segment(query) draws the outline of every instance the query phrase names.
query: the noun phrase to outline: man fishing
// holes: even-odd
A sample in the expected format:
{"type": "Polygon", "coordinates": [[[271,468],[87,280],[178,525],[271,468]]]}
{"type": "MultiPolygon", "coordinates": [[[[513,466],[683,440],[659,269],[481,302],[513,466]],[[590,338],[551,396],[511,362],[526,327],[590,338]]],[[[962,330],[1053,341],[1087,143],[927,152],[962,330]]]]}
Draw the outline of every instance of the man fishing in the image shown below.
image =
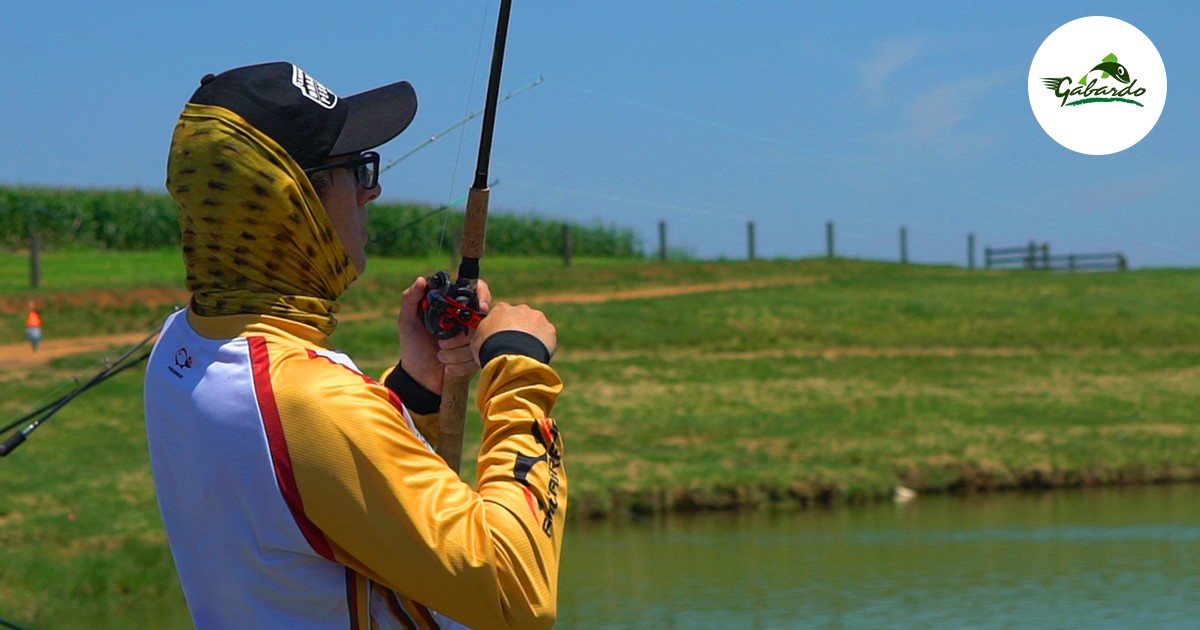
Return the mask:
{"type": "Polygon", "coordinates": [[[177,122],[169,151],[167,187],[179,205],[190,305],[167,320],[146,368],[145,408],[152,467],[168,538],[192,616],[198,628],[546,627],[553,624],[567,494],[561,439],[550,413],[563,384],[548,363],[557,343],[555,327],[535,309],[492,302],[485,282],[478,287],[485,316],[475,331],[439,341],[428,333],[416,313],[427,284],[421,277],[403,292],[398,323],[400,362],[376,381],[361,373],[349,357],[330,346],[339,297],[366,267],[366,204],[379,197],[379,155],[370,151],[397,136],[412,121],[417,105],[413,88],[404,81],[343,98],[291,62],[243,67],[204,77],[177,122]],[[466,377],[481,369],[477,401],[485,424],[475,491],[434,453],[443,377],[466,377]]]}

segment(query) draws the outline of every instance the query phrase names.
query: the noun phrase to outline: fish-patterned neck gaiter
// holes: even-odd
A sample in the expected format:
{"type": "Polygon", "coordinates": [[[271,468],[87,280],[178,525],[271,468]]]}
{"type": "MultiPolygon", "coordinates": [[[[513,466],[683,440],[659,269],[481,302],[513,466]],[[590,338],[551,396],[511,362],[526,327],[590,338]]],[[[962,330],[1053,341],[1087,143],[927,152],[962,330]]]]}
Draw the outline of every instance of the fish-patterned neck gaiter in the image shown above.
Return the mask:
{"type": "Polygon", "coordinates": [[[282,147],[229,110],[214,106],[187,104],[176,126],[169,155],[167,188],[179,205],[188,290],[193,294],[191,309],[198,315],[268,314],[315,326],[327,335],[333,332],[339,307],[336,301],[358,274],[306,174],[282,147]]]}

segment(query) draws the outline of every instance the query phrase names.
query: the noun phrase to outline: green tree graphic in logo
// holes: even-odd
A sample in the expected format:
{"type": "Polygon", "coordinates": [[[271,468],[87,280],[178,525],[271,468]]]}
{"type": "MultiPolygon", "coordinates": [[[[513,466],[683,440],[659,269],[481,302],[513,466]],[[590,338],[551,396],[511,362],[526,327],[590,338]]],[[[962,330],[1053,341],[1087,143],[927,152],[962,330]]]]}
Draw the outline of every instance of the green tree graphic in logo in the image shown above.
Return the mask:
{"type": "Polygon", "coordinates": [[[1042,78],[1043,85],[1054,93],[1056,97],[1061,98],[1061,106],[1074,106],[1087,104],[1119,102],[1143,107],[1143,104],[1129,97],[1140,97],[1146,93],[1146,88],[1136,87],[1137,79],[1131,79],[1127,68],[1119,63],[1116,55],[1111,53],[1098,64],[1082,75],[1074,88],[1070,76],[1055,78],[1042,78]],[[1096,86],[1098,82],[1110,79],[1117,81],[1122,86],[1115,86],[1108,84],[1096,86]],[[1100,71],[1099,78],[1090,78],[1095,71],[1100,71]],[[1081,97],[1073,101],[1067,102],[1070,97],[1081,97]]]}

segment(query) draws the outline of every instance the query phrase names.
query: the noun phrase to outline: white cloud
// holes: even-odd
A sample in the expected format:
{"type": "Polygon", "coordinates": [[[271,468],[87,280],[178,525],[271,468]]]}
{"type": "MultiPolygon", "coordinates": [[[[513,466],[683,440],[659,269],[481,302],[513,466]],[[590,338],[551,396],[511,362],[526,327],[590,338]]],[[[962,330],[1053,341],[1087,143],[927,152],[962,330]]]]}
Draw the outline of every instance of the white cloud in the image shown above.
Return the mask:
{"type": "Polygon", "coordinates": [[[988,100],[998,98],[1004,89],[1011,89],[1013,72],[1004,69],[962,77],[951,78],[905,93],[910,100],[890,101],[885,131],[878,132],[870,143],[878,151],[877,156],[886,160],[901,159],[961,160],[972,158],[995,148],[1003,142],[1003,138],[986,118],[994,108],[988,106],[988,100]]]}
{"type": "Polygon", "coordinates": [[[905,107],[906,127],[898,133],[914,141],[927,142],[960,125],[976,108],[976,104],[990,93],[996,90],[1006,73],[1001,70],[982,75],[974,75],[941,83],[917,92],[918,96],[905,107]]]}
{"type": "Polygon", "coordinates": [[[883,126],[869,143],[882,150],[882,155],[891,156],[909,154],[915,150],[928,157],[949,155],[963,157],[995,145],[1000,140],[993,133],[967,130],[987,110],[986,99],[996,97],[1005,81],[1013,77],[1011,69],[977,72],[969,75],[939,74],[946,65],[938,62],[941,46],[926,36],[914,36],[881,41],[859,66],[860,74],[859,88],[867,111],[878,117],[883,126]]]}
{"type": "Polygon", "coordinates": [[[873,54],[860,65],[860,89],[871,99],[881,97],[886,93],[888,84],[891,77],[920,57],[928,47],[926,38],[918,36],[889,40],[880,43],[873,54]]]}

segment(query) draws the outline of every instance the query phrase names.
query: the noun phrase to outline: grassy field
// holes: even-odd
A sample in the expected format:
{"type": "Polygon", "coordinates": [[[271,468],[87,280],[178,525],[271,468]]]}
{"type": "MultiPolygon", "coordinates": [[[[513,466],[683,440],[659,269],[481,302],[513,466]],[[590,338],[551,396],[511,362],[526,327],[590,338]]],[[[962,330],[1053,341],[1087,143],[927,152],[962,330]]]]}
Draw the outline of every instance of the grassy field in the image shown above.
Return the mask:
{"type": "MultiPolygon", "coordinates": [[[[888,499],[899,484],[923,493],[1200,480],[1200,270],[1158,270],[1072,275],[1031,272],[988,272],[843,260],[658,263],[583,259],[566,269],[554,260],[495,259],[484,261],[496,296],[539,304],[559,326],[562,347],[554,362],[569,385],[554,413],[563,429],[572,489],[571,518],[649,514],[672,510],[789,508],[888,499]]],[[[140,376],[130,372],[82,396],[0,464],[0,615],[45,627],[69,627],[80,618],[96,619],[95,627],[161,626],[171,623],[139,617],[139,601],[180,597],[158,517],[141,424],[140,376]]],[[[183,268],[173,252],[110,255],[67,251],[43,261],[43,291],[35,296],[10,276],[28,269],[20,256],[0,257],[1,344],[22,342],[24,300],[40,298],[49,338],[144,330],[173,306],[183,268]],[[122,297],[149,296],[135,305],[122,297]]],[[[334,341],[376,374],[396,357],[394,321],[397,296],[415,275],[448,266],[447,261],[383,259],[350,290],[334,341]]],[[[95,352],[30,369],[0,371],[0,419],[15,418],[99,366],[95,352]]],[[[478,419],[472,415],[467,450],[478,447],[478,419]]]]}

